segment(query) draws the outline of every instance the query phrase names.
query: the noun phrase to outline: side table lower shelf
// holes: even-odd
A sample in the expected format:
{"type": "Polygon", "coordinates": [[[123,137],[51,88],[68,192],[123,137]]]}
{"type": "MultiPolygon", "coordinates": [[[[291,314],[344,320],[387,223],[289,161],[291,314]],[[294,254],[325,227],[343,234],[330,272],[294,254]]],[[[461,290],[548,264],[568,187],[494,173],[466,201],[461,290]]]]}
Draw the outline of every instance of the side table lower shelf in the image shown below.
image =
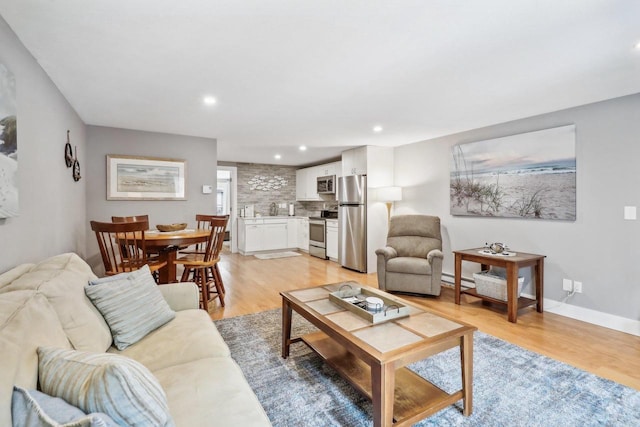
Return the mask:
{"type": "MultiPolygon", "coordinates": [[[[394,403],[393,410],[394,425],[410,425],[451,405],[464,397],[462,390],[449,394],[407,368],[403,367],[395,371],[394,403]]],[[[318,354],[345,379],[367,398],[372,399],[372,383],[371,368],[367,364],[322,332],[315,332],[302,337],[302,341],[318,354]]]]}
{"type": "MultiPolygon", "coordinates": [[[[493,303],[501,304],[507,306],[508,302],[504,300],[497,299],[492,297],[480,294],[473,288],[463,288],[460,293],[470,295],[477,298],[493,303]]],[[[537,300],[520,296],[517,301],[517,305],[518,309],[526,307],[537,304],[537,300]]]]}

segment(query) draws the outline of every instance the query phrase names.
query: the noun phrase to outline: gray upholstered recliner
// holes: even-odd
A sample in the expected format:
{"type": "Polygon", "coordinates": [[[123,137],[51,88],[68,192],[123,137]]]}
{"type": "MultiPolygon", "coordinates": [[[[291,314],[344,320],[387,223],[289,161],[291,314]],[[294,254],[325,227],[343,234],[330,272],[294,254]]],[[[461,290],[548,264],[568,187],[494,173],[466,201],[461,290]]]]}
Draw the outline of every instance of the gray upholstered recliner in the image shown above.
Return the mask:
{"type": "Polygon", "coordinates": [[[376,250],[378,282],[380,290],[425,294],[439,296],[441,289],[442,260],[443,262],[442,243],[439,217],[423,215],[402,215],[391,217],[387,239],[387,244],[385,248],[376,250]]]}

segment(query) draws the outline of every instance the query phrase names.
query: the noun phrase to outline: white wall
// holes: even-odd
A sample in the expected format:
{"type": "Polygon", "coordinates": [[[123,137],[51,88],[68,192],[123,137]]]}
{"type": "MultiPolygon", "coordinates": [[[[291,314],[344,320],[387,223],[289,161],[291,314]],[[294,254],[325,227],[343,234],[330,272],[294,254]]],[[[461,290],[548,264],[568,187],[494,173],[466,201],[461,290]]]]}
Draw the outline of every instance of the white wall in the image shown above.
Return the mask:
{"type": "MultiPolygon", "coordinates": [[[[506,242],[513,250],[547,255],[545,266],[545,297],[558,301],[563,298],[562,279],[567,278],[583,282],[584,293],[571,297],[568,304],[636,321],[640,320],[640,262],[640,221],[624,221],[623,206],[640,206],[640,175],[638,165],[640,157],[640,94],[615,99],[399,147],[395,151],[395,184],[403,187],[403,201],[395,203],[395,214],[420,213],[440,216],[442,222],[445,258],[443,271],[453,274],[453,250],[483,246],[485,242],[506,242]],[[450,147],[455,144],[483,140],[554,127],[568,124],[576,124],[577,186],[577,220],[573,222],[562,221],[464,217],[455,217],[449,214],[449,193],[450,147]]],[[[469,264],[463,275],[470,276],[473,265],[469,264]]],[[[529,285],[524,292],[532,293],[529,285]]]]}
{"type": "Polygon", "coordinates": [[[87,221],[83,225],[88,233],[88,261],[96,272],[100,271],[101,262],[95,237],[90,230],[89,220],[111,221],[111,216],[149,215],[151,228],[158,224],[185,222],[195,227],[195,214],[214,214],[216,210],[216,193],[202,194],[202,185],[207,184],[216,187],[217,177],[217,143],[215,139],[194,137],[94,126],[87,126],[88,156],[86,172],[87,180],[87,221]],[[106,158],[107,154],[169,158],[186,160],[186,189],[187,201],[106,201],[106,158]]]}
{"type": "Polygon", "coordinates": [[[367,198],[367,273],[377,273],[377,257],[375,253],[376,250],[385,246],[388,228],[388,218],[386,204],[377,200],[375,189],[394,185],[394,173],[393,168],[394,150],[392,147],[366,146],[367,176],[367,185],[368,189],[367,198]]]}
{"type": "Polygon", "coordinates": [[[19,197],[19,216],[0,220],[0,273],[20,263],[37,261],[56,254],[72,251],[85,256],[85,217],[86,155],[86,134],[85,125],[56,87],[0,16],[0,61],[14,74],[16,81],[19,197]],[[78,182],[73,182],[71,170],[65,166],[64,151],[67,130],[71,130],[71,144],[78,147],[78,157],[84,178],[78,182]]]}

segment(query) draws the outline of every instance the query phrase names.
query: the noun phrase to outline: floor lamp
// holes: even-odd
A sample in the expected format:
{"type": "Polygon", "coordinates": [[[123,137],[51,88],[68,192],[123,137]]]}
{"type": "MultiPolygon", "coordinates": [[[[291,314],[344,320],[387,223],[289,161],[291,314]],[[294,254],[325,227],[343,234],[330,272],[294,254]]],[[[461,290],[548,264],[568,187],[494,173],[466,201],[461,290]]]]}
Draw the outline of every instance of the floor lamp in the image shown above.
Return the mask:
{"type": "Polygon", "coordinates": [[[378,200],[385,202],[387,207],[388,215],[388,222],[390,219],[391,207],[393,202],[402,200],[402,187],[392,186],[390,187],[382,187],[377,189],[377,196],[378,200]]]}

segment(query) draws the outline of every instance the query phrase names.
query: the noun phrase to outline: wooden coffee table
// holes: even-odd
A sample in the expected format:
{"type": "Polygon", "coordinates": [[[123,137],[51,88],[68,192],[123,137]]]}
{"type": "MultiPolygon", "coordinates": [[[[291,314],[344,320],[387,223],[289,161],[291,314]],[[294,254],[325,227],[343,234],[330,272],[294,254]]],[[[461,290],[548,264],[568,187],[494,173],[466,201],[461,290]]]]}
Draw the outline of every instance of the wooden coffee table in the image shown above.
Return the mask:
{"type": "Polygon", "coordinates": [[[478,328],[436,314],[400,298],[367,286],[367,290],[410,307],[410,316],[382,323],[374,324],[329,300],[329,293],[338,291],[346,283],[359,287],[365,287],[354,282],[344,282],[329,285],[281,293],[283,306],[282,329],[282,358],[288,358],[290,344],[303,341],[354,386],[360,392],[372,400],[374,412],[374,426],[408,426],[443,409],[463,398],[463,413],[466,417],[472,413],[473,332],[478,328]],[[404,366],[454,347],[460,347],[462,389],[452,394],[447,393],[404,366]],[[302,337],[291,338],[292,311],[297,312],[320,330],[302,337]]]}

